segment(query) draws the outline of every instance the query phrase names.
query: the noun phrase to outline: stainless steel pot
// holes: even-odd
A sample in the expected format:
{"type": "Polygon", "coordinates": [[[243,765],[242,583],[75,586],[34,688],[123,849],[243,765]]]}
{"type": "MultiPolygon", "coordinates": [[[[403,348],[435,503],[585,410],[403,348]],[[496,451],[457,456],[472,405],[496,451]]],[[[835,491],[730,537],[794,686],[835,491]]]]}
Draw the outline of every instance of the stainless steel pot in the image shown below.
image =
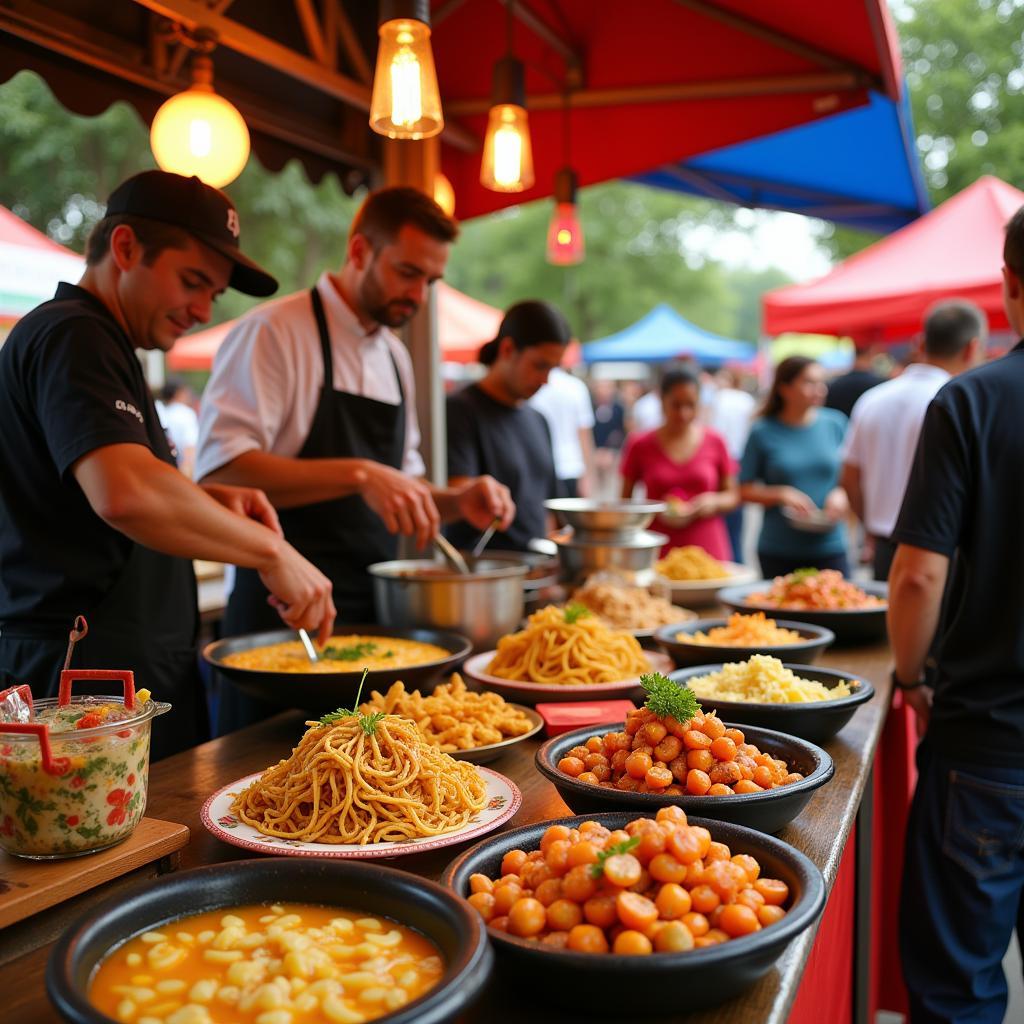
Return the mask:
{"type": "Polygon", "coordinates": [[[612,570],[622,572],[636,584],[644,586],[654,580],[654,565],[660,549],[670,539],[663,534],[646,531],[634,535],[629,541],[617,542],[566,540],[557,542],[564,578],[571,583],[579,582],[596,572],[612,570]]]}
{"type": "Polygon", "coordinates": [[[475,571],[467,575],[459,574],[436,562],[421,559],[397,560],[373,564],[367,568],[373,579],[375,609],[378,622],[405,628],[417,626],[451,630],[469,638],[476,651],[494,649],[499,638],[518,629],[524,613],[524,582],[529,566],[498,559],[481,558],[476,564],[475,571]]]}
{"type": "Polygon", "coordinates": [[[545,508],[553,512],[561,525],[572,527],[576,540],[586,542],[596,541],[620,543],[631,542],[650,525],[656,514],[665,511],[665,502],[624,500],[610,501],[601,501],[579,498],[550,499],[544,502],[545,508]]]}

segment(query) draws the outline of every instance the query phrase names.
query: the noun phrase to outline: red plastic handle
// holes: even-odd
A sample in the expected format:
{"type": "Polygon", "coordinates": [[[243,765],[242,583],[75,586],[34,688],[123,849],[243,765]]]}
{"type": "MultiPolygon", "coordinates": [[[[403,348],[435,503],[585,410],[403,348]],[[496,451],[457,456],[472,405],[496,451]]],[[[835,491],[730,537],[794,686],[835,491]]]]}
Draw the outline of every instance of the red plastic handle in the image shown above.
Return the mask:
{"type": "Polygon", "coordinates": [[[50,775],[61,776],[67,773],[70,769],[71,763],[68,757],[54,757],[50,743],[49,725],[45,723],[0,723],[0,732],[11,732],[25,734],[33,734],[37,736],[41,749],[42,770],[50,775]]]}
{"type": "Polygon", "coordinates": [[[60,677],[58,703],[58,707],[66,707],[71,702],[71,684],[73,680],[93,681],[98,680],[120,680],[124,686],[123,704],[126,709],[135,710],[135,688],[133,670],[64,669],[61,673],[60,677]]]}
{"type": "Polygon", "coordinates": [[[16,692],[20,694],[23,700],[28,706],[30,710],[34,713],[34,707],[31,690],[28,684],[19,684],[0,691],[0,703],[12,693],[16,692]]]}

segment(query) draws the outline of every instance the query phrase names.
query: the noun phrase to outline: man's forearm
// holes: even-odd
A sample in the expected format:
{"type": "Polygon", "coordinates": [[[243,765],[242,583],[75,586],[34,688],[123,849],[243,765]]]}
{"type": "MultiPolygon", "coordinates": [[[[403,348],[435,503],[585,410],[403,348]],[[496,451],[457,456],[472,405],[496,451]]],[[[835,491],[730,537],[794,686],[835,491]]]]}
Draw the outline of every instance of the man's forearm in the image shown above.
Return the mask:
{"type": "Polygon", "coordinates": [[[358,492],[364,479],[363,460],[350,458],[324,459],[287,458],[261,451],[254,450],[245,453],[204,477],[203,482],[219,483],[259,488],[276,508],[284,509],[303,506],[344,497],[358,492]]]}
{"type": "Polygon", "coordinates": [[[843,467],[841,478],[841,484],[846,491],[850,507],[855,516],[862,522],[864,521],[864,506],[861,485],[861,477],[859,468],[846,462],[843,467]]]}
{"type": "Polygon", "coordinates": [[[912,682],[922,676],[928,653],[938,627],[942,598],[948,571],[948,558],[907,545],[900,545],[893,560],[889,581],[889,607],[887,615],[888,628],[897,677],[904,682],[912,682]]]}

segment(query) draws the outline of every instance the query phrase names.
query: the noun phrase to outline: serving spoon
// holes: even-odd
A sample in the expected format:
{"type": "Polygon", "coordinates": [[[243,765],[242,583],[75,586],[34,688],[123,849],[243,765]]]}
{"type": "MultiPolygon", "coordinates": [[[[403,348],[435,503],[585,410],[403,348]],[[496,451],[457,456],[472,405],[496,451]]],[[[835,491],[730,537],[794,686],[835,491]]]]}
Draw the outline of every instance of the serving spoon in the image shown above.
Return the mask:
{"type": "Polygon", "coordinates": [[[461,574],[470,574],[470,569],[462,554],[441,534],[437,534],[433,539],[433,543],[451,565],[461,574]]]}
{"type": "Polygon", "coordinates": [[[310,662],[315,664],[320,660],[319,655],[306,630],[300,627],[298,634],[310,662]]]}
{"type": "Polygon", "coordinates": [[[501,520],[498,516],[494,519],[485,530],[471,551],[471,556],[474,561],[478,559],[486,547],[487,544],[500,524],[501,520]]]}

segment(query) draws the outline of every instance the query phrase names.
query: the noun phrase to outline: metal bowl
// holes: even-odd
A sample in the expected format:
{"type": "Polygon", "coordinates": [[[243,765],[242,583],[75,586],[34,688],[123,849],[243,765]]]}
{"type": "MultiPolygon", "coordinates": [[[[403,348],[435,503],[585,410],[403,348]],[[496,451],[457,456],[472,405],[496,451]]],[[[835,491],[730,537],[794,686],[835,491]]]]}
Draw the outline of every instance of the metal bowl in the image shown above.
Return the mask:
{"type": "MultiPolygon", "coordinates": [[[[645,1015],[679,1019],[681,1012],[708,1008],[738,996],[768,972],[791,941],[817,921],[825,902],[825,885],[819,869],[803,854],[779,839],[733,824],[692,817],[690,823],[708,828],[714,840],[728,844],[733,852],[756,856],[765,877],[779,878],[789,886],[790,900],[786,918],[755,933],[702,949],[645,956],[582,953],[556,949],[503,932],[490,931],[498,969],[527,999],[543,1006],[553,1005],[608,1020],[639,1021],[645,1015]]],[[[536,850],[545,831],[555,823],[577,828],[584,820],[595,820],[614,830],[643,815],[643,811],[612,811],[540,822],[487,838],[456,858],[446,869],[440,881],[465,899],[470,893],[470,878],[475,872],[498,878],[503,856],[513,849],[536,850]]]]}
{"type": "Polygon", "coordinates": [[[524,581],[530,566],[517,561],[480,558],[470,574],[460,574],[430,560],[397,560],[372,564],[367,568],[373,579],[375,610],[378,621],[388,623],[400,628],[425,627],[455,631],[468,637],[474,650],[485,650],[495,647],[500,637],[516,631],[524,613],[524,581]]]}
{"type": "MultiPolygon", "coordinates": [[[[323,713],[341,706],[350,706],[356,695],[363,669],[356,663],[336,672],[324,673],[303,673],[275,672],[242,668],[223,663],[226,656],[259,647],[297,639],[294,631],[279,630],[223,639],[207,645],[202,652],[205,660],[225,676],[231,683],[250,696],[286,707],[296,707],[323,713]]],[[[368,673],[363,693],[367,697],[372,689],[385,689],[397,680],[403,681],[409,689],[416,688],[427,694],[447,675],[457,670],[471,651],[471,645],[465,637],[455,633],[424,629],[406,629],[389,626],[357,626],[340,627],[336,635],[372,635],[412,640],[436,645],[448,651],[448,656],[433,662],[402,668],[377,669],[368,673]]]]}
{"type": "Polygon", "coordinates": [[[665,502],[601,501],[579,498],[545,500],[544,507],[553,512],[561,525],[572,527],[577,538],[583,540],[624,540],[646,529],[657,514],[664,511],[666,507],[665,502]]]}
{"type": "Polygon", "coordinates": [[[662,534],[643,530],[627,540],[617,541],[587,541],[574,538],[556,542],[564,576],[568,582],[579,582],[596,572],[611,571],[626,574],[629,581],[635,585],[645,585],[654,580],[654,564],[663,545],[670,539],[662,534]]]}
{"type": "Polygon", "coordinates": [[[288,901],[355,910],[386,917],[419,931],[439,948],[446,967],[438,985],[400,1009],[379,1018],[380,1024],[438,1024],[462,1017],[482,991],[492,970],[493,956],[482,921],[475,910],[437,884],[393,868],[350,861],[297,858],[260,858],[174,872],[155,880],[149,879],[92,907],[66,930],[52,950],[46,969],[46,992],[63,1019],[78,1024],[111,1024],[111,1018],[94,1008],[86,997],[93,972],[104,956],[131,936],[194,914],[249,904],[288,901]]]}
{"type": "Polygon", "coordinates": [[[558,763],[573,747],[585,744],[588,738],[622,728],[622,722],[609,726],[589,726],[560,735],[544,743],[534,755],[537,770],[552,782],[565,804],[576,814],[609,810],[633,810],[654,815],[660,807],[678,805],[689,815],[694,814],[729,822],[769,833],[778,832],[801,812],[815,791],[834,777],[834,764],[829,754],[814,744],[783,733],[729,722],[729,727],[741,729],[747,742],[754,744],[763,752],[786,761],[791,769],[804,775],[804,780],[758,793],[717,796],[674,795],[629,792],[581,782],[558,769],[558,763]]]}

